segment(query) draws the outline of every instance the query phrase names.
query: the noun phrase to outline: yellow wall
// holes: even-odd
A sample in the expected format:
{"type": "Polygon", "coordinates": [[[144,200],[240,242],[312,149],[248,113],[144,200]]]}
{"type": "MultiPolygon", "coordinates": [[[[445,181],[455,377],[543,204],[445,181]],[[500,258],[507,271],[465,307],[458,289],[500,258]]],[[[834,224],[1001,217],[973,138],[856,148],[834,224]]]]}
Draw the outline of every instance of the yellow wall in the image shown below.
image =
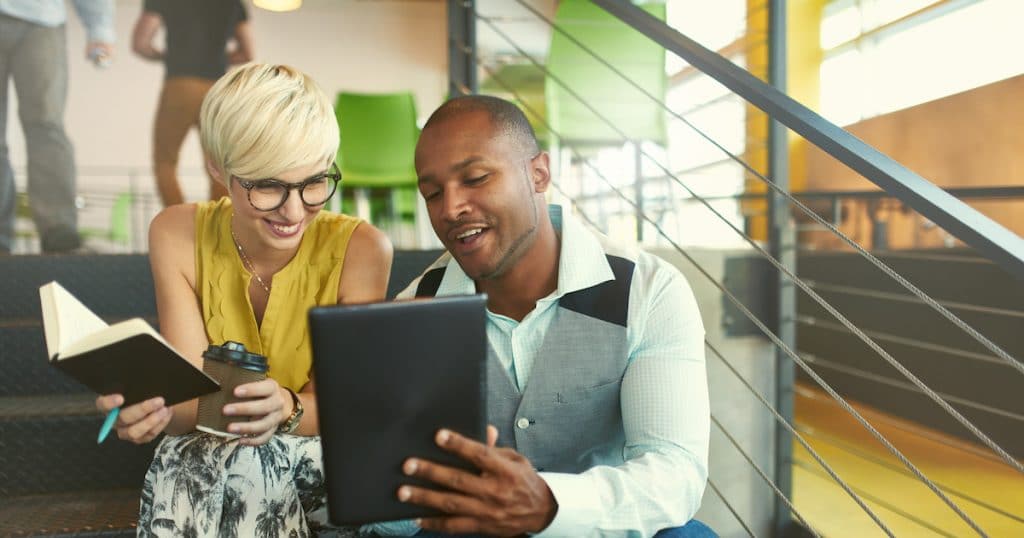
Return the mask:
{"type": "MultiPolygon", "coordinates": [[[[787,94],[811,109],[817,109],[819,98],[819,68],[822,58],[820,43],[820,23],[825,0],[792,0],[787,5],[787,94]]],[[[768,19],[767,0],[748,0],[747,49],[747,69],[762,80],[767,80],[767,62],[768,56],[767,37],[768,19]]],[[[754,106],[747,104],[747,150],[744,157],[749,164],[763,175],[767,175],[768,158],[767,147],[768,120],[766,115],[754,106]]],[[[790,189],[796,191],[804,189],[806,180],[806,140],[790,132],[790,189]]],[[[767,240],[766,201],[750,201],[743,205],[744,214],[748,216],[748,232],[754,239],[767,240]]],[[[765,193],[768,189],[764,181],[749,173],[745,179],[746,193],[765,193]]]]}

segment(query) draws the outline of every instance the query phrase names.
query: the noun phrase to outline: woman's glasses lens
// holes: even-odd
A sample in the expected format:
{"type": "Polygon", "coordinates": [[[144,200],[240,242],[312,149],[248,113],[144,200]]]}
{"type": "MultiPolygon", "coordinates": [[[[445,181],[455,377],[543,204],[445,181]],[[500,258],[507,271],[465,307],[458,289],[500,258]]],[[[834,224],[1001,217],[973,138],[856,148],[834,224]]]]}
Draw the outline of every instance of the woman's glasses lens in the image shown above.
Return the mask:
{"type": "Polygon", "coordinates": [[[334,193],[340,180],[340,174],[335,167],[334,172],[320,177],[309,179],[300,184],[288,184],[275,180],[262,180],[250,182],[247,187],[249,200],[252,206],[258,210],[265,211],[270,211],[278,208],[285,203],[291,190],[299,190],[298,194],[303,203],[308,206],[317,206],[325,204],[334,193]]]}
{"type": "Polygon", "coordinates": [[[261,210],[270,210],[274,209],[282,204],[287,193],[287,189],[283,186],[269,183],[257,182],[252,189],[249,190],[249,199],[254,208],[261,210]]]}
{"type": "Polygon", "coordinates": [[[326,176],[307,183],[299,192],[303,202],[307,205],[314,206],[324,204],[333,193],[333,189],[329,188],[333,183],[332,179],[326,176]]]}

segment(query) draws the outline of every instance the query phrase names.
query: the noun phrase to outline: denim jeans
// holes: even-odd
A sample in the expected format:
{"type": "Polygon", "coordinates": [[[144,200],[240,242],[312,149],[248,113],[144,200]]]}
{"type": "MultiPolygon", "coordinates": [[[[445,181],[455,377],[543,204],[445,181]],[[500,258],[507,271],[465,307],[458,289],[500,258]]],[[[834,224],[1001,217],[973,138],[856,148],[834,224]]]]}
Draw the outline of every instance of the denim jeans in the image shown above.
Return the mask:
{"type": "Polygon", "coordinates": [[[6,139],[8,79],[12,79],[18,98],[18,113],[25,136],[28,168],[28,191],[32,215],[44,251],[66,251],[78,248],[75,172],[73,148],[65,132],[63,123],[68,81],[65,26],[47,27],[0,14],[0,252],[11,250],[15,215],[15,192],[13,171],[10,163],[6,139]]]}
{"type": "Polygon", "coordinates": [[[655,538],[717,538],[717,535],[710,527],[695,519],[690,521],[682,527],[678,527],[660,530],[655,536],[655,538]]]}
{"type": "MultiPolygon", "coordinates": [[[[654,538],[717,538],[718,535],[706,525],[697,520],[692,520],[683,526],[661,530],[656,534],[654,538]]],[[[453,538],[457,535],[448,535],[424,531],[421,531],[415,536],[429,538],[453,538]]],[[[458,535],[464,538],[467,535],[458,535]]]]}

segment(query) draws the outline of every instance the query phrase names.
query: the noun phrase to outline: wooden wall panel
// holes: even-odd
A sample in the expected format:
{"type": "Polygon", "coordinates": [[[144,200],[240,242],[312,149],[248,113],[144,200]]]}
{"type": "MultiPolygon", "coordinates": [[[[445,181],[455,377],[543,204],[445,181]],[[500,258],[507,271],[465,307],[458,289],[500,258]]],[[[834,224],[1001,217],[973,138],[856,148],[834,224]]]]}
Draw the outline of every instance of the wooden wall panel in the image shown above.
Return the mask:
{"type": "MultiPolygon", "coordinates": [[[[846,127],[853,134],[939,186],[946,187],[962,187],[1024,185],[1024,95],[1024,74],[937,100],[869,119],[846,127]]],[[[942,246],[949,241],[945,233],[933,227],[917,213],[894,204],[883,204],[878,215],[888,222],[890,248],[916,248],[942,246]]],[[[813,146],[807,153],[807,190],[866,190],[878,187],[813,146]]],[[[1024,235],[1024,201],[984,201],[967,202],[986,215],[1019,234],[1024,235]]],[[[866,204],[862,202],[847,202],[844,207],[847,216],[840,229],[865,245],[870,245],[870,225],[866,204]]],[[[823,233],[804,234],[804,239],[825,247],[836,242],[823,233]]]]}

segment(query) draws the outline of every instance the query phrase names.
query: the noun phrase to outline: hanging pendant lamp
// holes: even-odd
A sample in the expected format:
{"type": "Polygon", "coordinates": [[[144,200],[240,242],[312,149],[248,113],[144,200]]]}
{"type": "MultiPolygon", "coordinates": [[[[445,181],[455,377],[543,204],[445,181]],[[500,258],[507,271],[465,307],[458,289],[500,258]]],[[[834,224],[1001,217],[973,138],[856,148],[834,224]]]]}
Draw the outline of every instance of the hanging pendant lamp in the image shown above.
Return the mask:
{"type": "Polygon", "coordinates": [[[253,0],[254,6],[271,11],[280,12],[291,11],[300,8],[303,0],[253,0]]]}

